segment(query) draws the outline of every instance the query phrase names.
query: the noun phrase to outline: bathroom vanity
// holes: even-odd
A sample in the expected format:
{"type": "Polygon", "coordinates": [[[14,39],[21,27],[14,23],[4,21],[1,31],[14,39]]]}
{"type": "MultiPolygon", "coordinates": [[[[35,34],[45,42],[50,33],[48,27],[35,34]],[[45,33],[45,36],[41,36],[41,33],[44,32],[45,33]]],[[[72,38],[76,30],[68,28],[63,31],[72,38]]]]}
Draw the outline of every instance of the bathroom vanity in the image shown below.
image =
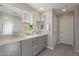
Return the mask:
{"type": "Polygon", "coordinates": [[[39,34],[35,35],[23,36],[10,37],[12,36],[4,37],[1,39],[0,37],[0,56],[34,56],[38,54],[40,52],[45,48],[47,47],[47,34],[39,34]]]}

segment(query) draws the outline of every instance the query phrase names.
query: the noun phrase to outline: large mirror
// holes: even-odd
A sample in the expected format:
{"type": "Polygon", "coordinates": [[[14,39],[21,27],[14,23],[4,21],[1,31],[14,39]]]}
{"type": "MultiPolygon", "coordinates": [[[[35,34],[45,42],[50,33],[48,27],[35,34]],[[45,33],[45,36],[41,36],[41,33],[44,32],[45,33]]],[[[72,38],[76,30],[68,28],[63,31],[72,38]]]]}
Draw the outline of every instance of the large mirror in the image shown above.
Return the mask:
{"type": "Polygon", "coordinates": [[[21,30],[22,19],[22,15],[21,10],[18,9],[8,5],[4,4],[0,4],[0,35],[13,35],[19,33],[21,30]]]}

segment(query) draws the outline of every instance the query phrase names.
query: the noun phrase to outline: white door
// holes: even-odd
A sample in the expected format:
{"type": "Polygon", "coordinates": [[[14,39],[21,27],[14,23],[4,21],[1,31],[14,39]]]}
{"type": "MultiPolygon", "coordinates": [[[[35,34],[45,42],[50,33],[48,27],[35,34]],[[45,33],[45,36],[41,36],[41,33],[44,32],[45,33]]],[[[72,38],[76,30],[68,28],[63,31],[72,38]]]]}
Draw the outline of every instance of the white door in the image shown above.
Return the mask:
{"type": "Polygon", "coordinates": [[[59,22],[60,20],[59,27],[59,39],[60,43],[69,44],[69,45],[73,45],[73,16],[71,15],[63,15],[59,17],[59,22]]]}

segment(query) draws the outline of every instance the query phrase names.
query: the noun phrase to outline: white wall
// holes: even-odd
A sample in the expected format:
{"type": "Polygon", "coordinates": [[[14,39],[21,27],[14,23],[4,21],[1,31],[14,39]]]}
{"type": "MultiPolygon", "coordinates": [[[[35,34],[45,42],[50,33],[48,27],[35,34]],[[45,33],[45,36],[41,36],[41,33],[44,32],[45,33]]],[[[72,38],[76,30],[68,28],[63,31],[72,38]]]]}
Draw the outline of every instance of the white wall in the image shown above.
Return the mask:
{"type": "Polygon", "coordinates": [[[58,17],[56,13],[55,14],[55,10],[53,14],[54,15],[53,19],[54,17],[54,42],[55,40],[54,44],[56,45],[58,41],[59,37],[58,36],[59,31],[58,33],[58,27],[59,23],[58,25],[59,20],[58,22],[58,17]]]}
{"type": "Polygon", "coordinates": [[[52,8],[51,10],[47,11],[41,14],[46,16],[46,21],[47,21],[49,25],[48,34],[48,40],[47,47],[51,49],[54,49],[57,42],[57,26],[58,22],[57,24],[58,20],[57,22],[57,16],[54,11],[52,8]]]}
{"type": "Polygon", "coordinates": [[[75,49],[78,50],[79,50],[79,7],[78,5],[75,9],[75,15],[74,24],[74,28],[75,38],[74,36],[75,42],[74,41],[75,44],[75,49]]]}
{"type": "Polygon", "coordinates": [[[53,49],[52,44],[53,46],[53,40],[52,42],[53,38],[53,36],[52,38],[53,34],[52,31],[53,33],[52,29],[53,31],[52,26],[52,21],[53,23],[52,18],[52,10],[50,10],[41,14],[46,16],[46,21],[48,22],[49,26],[48,33],[47,31],[48,35],[47,46],[47,47],[51,49],[53,49]]]}

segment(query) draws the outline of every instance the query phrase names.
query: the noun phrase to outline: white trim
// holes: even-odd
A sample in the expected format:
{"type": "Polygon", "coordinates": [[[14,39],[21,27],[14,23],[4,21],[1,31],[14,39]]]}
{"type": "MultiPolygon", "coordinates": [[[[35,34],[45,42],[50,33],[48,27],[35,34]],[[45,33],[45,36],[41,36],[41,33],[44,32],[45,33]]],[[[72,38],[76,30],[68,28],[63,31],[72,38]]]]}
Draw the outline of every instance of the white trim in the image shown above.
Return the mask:
{"type": "Polygon", "coordinates": [[[53,50],[55,47],[54,48],[48,47],[47,46],[48,49],[53,50]]]}

